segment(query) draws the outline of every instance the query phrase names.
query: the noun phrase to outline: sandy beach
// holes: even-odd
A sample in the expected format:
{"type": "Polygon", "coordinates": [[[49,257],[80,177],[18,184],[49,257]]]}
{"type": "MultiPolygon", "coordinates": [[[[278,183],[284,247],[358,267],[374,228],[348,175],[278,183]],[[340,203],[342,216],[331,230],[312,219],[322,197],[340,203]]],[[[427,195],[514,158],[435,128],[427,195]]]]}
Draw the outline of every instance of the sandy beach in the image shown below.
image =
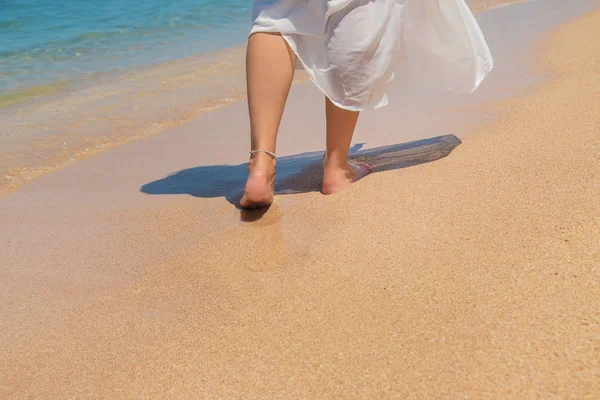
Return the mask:
{"type": "MultiPolygon", "coordinates": [[[[0,198],[0,398],[434,398],[595,399],[600,397],[600,78],[600,11],[552,0],[518,4],[487,12],[480,18],[496,57],[497,73],[472,97],[417,98],[402,113],[390,107],[361,116],[353,147],[355,157],[373,163],[374,173],[336,196],[318,194],[323,134],[322,100],[308,82],[294,86],[280,136],[276,203],[264,213],[242,213],[235,207],[244,179],[248,142],[245,104],[237,103],[160,134],[109,150],[32,181],[0,198]],[[524,20],[507,33],[501,29],[517,14],[524,20]],[[513,48],[510,40],[529,43],[533,47],[513,48]]],[[[397,104],[410,104],[396,91],[397,104]]]]}

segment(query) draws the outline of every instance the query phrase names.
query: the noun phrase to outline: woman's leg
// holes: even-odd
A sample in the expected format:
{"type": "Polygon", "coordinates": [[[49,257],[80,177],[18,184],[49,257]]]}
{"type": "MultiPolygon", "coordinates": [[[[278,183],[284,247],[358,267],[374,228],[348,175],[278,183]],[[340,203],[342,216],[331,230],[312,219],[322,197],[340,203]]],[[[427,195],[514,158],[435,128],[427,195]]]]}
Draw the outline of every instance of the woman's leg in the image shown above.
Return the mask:
{"type": "MultiPolygon", "coordinates": [[[[296,62],[296,55],[289,47],[280,34],[262,33],[256,33],[251,36],[248,42],[246,63],[247,73],[247,86],[251,133],[251,150],[264,150],[272,152],[276,152],[276,139],[284,108],[293,79],[296,62]]],[[[249,162],[249,174],[244,195],[239,204],[244,208],[248,208],[264,206],[271,204],[273,200],[275,173],[275,161],[273,157],[262,151],[253,155],[249,162]]]]}
{"type": "Polygon", "coordinates": [[[348,163],[348,154],[354,130],[360,113],[342,109],[333,104],[327,97],[326,99],[327,136],[326,141],[326,155],[324,161],[324,174],[322,190],[323,194],[332,194],[343,190],[351,183],[365,176],[371,172],[371,168],[368,164],[362,163],[348,163]]]}

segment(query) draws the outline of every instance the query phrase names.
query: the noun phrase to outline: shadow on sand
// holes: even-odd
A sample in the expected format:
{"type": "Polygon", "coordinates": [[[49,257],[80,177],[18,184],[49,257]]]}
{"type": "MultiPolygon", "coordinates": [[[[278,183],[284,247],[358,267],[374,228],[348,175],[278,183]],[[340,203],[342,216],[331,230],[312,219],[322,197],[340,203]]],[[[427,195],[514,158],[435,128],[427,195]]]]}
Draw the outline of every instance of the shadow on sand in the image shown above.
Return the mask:
{"type": "MultiPolygon", "coordinates": [[[[141,187],[141,192],[152,195],[177,194],[184,194],[205,198],[224,197],[232,204],[237,205],[241,197],[247,174],[247,163],[233,166],[226,165],[202,166],[182,170],[166,177],[146,184],[141,187]]],[[[404,168],[441,159],[450,154],[461,142],[455,135],[445,135],[438,137],[365,150],[361,150],[364,144],[357,144],[350,149],[352,159],[366,162],[372,165],[374,173],[384,171],[404,168]]],[[[277,169],[276,194],[279,195],[320,191],[322,172],[321,160],[324,152],[311,152],[290,156],[277,158],[277,169]]]]}

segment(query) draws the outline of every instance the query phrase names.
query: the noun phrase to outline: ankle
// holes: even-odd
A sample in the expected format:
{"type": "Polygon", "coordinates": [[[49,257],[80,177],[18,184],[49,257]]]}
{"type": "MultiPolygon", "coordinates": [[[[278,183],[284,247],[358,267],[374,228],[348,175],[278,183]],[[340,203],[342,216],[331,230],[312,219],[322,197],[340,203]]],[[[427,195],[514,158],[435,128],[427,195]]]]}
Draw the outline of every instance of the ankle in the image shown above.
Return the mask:
{"type": "Polygon", "coordinates": [[[253,172],[266,171],[271,171],[275,169],[276,165],[276,161],[271,155],[264,153],[256,153],[251,156],[248,165],[249,169],[253,172]]]}
{"type": "Polygon", "coordinates": [[[326,154],[323,165],[324,165],[324,169],[329,170],[333,170],[348,169],[348,159],[346,155],[342,156],[338,154],[326,154]]]}

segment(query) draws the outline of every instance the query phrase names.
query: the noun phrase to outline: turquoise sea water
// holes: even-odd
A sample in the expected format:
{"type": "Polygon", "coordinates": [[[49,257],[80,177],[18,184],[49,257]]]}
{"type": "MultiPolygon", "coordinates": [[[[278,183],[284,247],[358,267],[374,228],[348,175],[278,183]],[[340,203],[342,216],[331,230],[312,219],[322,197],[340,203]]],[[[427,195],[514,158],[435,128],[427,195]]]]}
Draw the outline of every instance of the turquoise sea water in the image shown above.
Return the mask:
{"type": "Polygon", "coordinates": [[[5,94],[20,91],[27,88],[53,84],[71,80],[87,74],[112,71],[133,66],[148,65],[226,47],[243,41],[249,28],[252,0],[96,0],[0,0],[0,92],[5,94]]]}
{"type": "Polygon", "coordinates": [[[244,97],[244,43],[250,28],[252,0],[0,0],[0,194],[40,174],[54,170],[98,150],[152,134],[244,97]]]}

